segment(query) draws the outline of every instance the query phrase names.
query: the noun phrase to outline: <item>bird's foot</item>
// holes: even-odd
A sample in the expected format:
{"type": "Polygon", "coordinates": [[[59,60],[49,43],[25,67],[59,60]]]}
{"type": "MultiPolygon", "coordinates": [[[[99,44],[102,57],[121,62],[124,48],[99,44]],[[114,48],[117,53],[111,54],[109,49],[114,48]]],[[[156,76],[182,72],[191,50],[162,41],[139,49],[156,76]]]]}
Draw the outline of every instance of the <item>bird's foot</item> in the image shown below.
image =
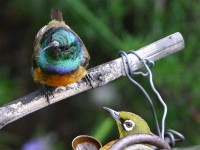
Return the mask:
{"type": "Polygon", "coordinates": [[[49,97],[52,96],[54,97],[54,94],[53,93],[55,89],[54,87],[48,86],[45,85],[42,89],[42,93],[45,97],[46,98],[48,103],[50,104],[50,100],[49,97]]]}
{"type": "Polygon", "coordinates": [[[93,78],[89,73],[85,76],[86,83],[90,85],[92,88],[93,89],[95,87],[93,86],[91,80],[92,82],[93,78]]]}

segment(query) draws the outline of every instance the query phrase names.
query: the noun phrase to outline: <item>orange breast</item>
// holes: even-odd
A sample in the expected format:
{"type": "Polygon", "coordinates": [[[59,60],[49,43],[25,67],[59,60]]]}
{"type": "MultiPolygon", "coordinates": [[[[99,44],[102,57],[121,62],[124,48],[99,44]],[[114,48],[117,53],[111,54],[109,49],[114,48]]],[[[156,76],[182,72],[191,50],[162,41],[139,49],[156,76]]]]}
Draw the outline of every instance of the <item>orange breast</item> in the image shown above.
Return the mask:
{"type": "Polygon", "coordinates": [[[85,77],[87,73],[86,69],[80,66],[77,70],[69,74],[64,75],[50,74],[45,74],[40,68],[36,68],[34,71],[33,77],[35,82],[49,86],[65,86],[69,84],[71,84],[80,80],[84,77],[85,77]]]}
{"type": "Polygon", "coordinates": [[[118,141],[116,140],[114,140],[110,142],[103,146],[100,150],[109,150],[112,145],[116,142],[118,141]]]}

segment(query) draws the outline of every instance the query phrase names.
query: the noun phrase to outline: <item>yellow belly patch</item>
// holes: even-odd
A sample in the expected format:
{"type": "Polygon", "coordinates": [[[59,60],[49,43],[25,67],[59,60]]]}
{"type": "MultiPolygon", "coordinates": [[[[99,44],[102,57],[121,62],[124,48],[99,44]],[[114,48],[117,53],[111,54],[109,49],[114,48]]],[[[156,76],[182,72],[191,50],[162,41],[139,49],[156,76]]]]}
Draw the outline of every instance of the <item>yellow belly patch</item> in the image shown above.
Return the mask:
{"type": "Polygon", "coordinates": [[[33,75],[34,81],[39,83],[42,84],[49,86],[66,86],[66,85],[74,83],[80,80],[85,77],[87,73],[86,69],[81,66],[79,66],[79,68],[75,71],[69,74],[64,75],[50,74],[46,74],[39,68],[34,69],[34,73],[33,75]]]}

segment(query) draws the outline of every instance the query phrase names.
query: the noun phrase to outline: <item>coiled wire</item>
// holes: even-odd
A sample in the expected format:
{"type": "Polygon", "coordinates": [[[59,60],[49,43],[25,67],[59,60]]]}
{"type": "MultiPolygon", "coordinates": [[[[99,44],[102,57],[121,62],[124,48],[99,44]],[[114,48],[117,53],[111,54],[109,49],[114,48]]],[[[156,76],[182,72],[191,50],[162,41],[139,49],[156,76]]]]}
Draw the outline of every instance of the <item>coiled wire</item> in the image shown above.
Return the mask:
{"type": "Polygon", "coordinates": [[[163,139],[166,139],[167,141],[172,147],[175,146],[175,143],[181,141],[185,140],[185,137],[180,133],[176,131],[170,129],[165,132],[165,122],[167,114],[168,109],[166,104],[159,93],[156,89],[153,82],[153,75],[148,65],[152,66],[151,67],[155,65],[155,64],[153,61],[146,59],[141,58],[134,50],[131,50],[128,54],[131,54],[135,55],[142,63],[146,69],[148,71],[144,72],[138,71],[137,72],[133,72],[131,69],[130,62],[128,58],[128,55],[124,51],[120,51],[119,54],[119,56],[121,56],[123,64],[125,71],[125,73],[129,80],[130,81],[142,91],[146,97],[151,108],[155,122],[157,130],[158,135],[163,139]],[[163,108],[164,109],[162,118],[161,125],[162,128],[160,129],[156,112],[154,105],[150,97],[144,88],[136,81],[130,76],[133,75],[141,75],[145,77],[149,76],[148,77],[151,88],[156,95],[163,108]],[[174,136],[178,136],[176,140],[174,136]]]}

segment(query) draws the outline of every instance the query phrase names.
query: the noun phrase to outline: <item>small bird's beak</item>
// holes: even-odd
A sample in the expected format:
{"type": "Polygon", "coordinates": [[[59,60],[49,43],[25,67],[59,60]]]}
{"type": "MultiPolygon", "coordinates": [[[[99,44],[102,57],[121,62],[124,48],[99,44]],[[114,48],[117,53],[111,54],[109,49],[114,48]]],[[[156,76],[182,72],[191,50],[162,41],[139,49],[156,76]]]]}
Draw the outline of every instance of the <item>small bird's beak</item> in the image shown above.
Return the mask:
{"type": "Polygon", "coordinates": [[[52,41],[52,42],[48,44],[49,48],[58,48],[60,45],[58,41],[52,41]]]}
{"type": "Polygon", "coordinates": [[[116,111],[107,107],[102,107],[116,120],[114,121],[118,121],[116,122],[120,121],[119,112],[116,111]]]}
{"type": "Polygon", "coordinates": [[[47,45],[49,46],[47,46],[43,49],[41,50],[43,51],[50,48],[55,48],[59,47],[59,42],[57,41],[52,41],[52,42],[47,45]]]}
{"type": "Polygon", "coordinates": [[[57,41],[52,41],[52,42],[48,44],[51,45],[54,47],[59,47],[59,42],[57,41]]]}

